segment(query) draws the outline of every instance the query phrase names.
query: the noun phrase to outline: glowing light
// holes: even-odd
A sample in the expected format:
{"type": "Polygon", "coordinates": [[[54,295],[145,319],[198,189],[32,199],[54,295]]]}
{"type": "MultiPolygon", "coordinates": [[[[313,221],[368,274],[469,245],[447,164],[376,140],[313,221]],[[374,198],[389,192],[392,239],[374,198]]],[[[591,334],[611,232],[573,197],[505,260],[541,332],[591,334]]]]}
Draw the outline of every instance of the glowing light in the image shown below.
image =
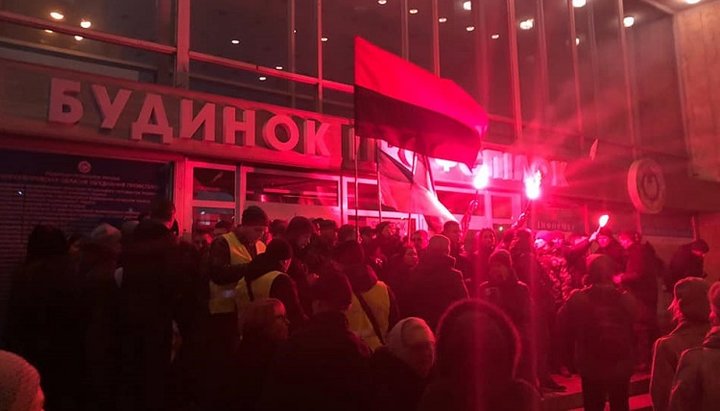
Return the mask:
{"type": "Polygon", "coordinates": [[[418,14],[418,9],[411,9],[410,8],[409,13],[412,15],[418,14]]]}
{"type": "Polygon", "coordinates": [[[603,215],[601,215],[598,221],[598,224],[600,228],[602,228],[606,226],[610,218],[609,215],[605,214],[603,215]]]}
{"type": "Polygon", "coordinates": [[[387,2],[387,0],[378,0],[378,4],[381,5],[385,5],[387,2]]]}
{"type": "Polygon", "coordinates": [[[80,23],[80,26],[85,29],[89,29],[92,25],[92,22],[88,20],[83,19],[80,23]]]}
{"type": "Polygon", "coordinates": [[[577,8],[581,8],[585,6],[587,4],[587,0],[572,0],[572,3],[573,7],[577,8]]]}
{"type": "Polygon", "coordinates": [[[231,42],[233,45],[237,45],[241,43],[240,42],[238,39],[232,39],[231,42]]]}
{"type": "Polygon", "coordinates": [[[580,38],[578,37],[576,37],[575,42],[576,45],[579,45],[580,43],[580,38]]]}
{"type": "Polygon", "coordinates": [[[463,9],[468,11],[472,10],[472,5],[471,1],[464,1],[463,4],[463,9]]]}
{"type": "Polygon", "coordinates": [[[260,81],[266,81],[267,79],[267,77],[263,76],[261,76],[257,79],[260,81]]]}
{"type": "Polygon", "coordinates": [[[473,26],[467,26],[466,29],[466,31],[471,32],[475,30],[475,27],[473,26]]]}
{"type": "Polygon", "coordinates": [[[491,39],[496,40],[500,38],[500,35],[496,33],[497,34],[493,34],[491,35],[491,39]]]}
{"type": "Polygon", "coordinates": [[[520,21],[519,25],[520,29],[525,30],[531,30],[534,26],[534,20],[535,19],[532,18],[528,19],[520,21]]]}
{"type": "Polygon", "coordinates": [[[323,42],[327,42],[328,40],[328,38],[326,37],[322,37],[321,40],[323,42]]]}
{"type": "Polygon", "coordinates": [[[55,20],[63,20],[65,16],[59,11],[53,11],[49,13],[50,17],[55,20]]]}
{"type": "Polygon", "coordinates": [[[447,22],[448,19],[445,17],[440,17],[438,20],[439,23],[443,23],[447,22]]]}
{"type": "Polygon", "coordinates": [[[82,41],[84,38],[81,36],[77,35],[73,37],[75,38],[74,39],[77,41],[82,41]]]}
{"type": "Polygon", "coordinates": [[[473,185],[476,190],[482,190],[486,188],[489,184],[490,180],[490,169],[486,164],[482,164],[473,179],[473,185]]]}
{"type": "Polygon", "coordinates": [[[691,4],[691,5],[699,3],[702,0],[685,0],[686,4],[691,4]]]}
{"type": "Polygon", "coordinates": [[[43,30],[47,33],[55,33],[51,30],[47,29],[43,30]]]}
{"type": "Polygon", "coordinates": [[[503,225],[502,227],[501,225],[498,229],[499,231],[503,231],[504,229],[503,225]]]}
{"type": "Polygon", "coordinates": [[[529,200],[534,200],[538,199],[541,195],[541,187],[542,175],[539,170],[531,175],[526,177],[524,181],[525,185],[525,189],[526,195],[529,200]]]}
{"type": "Polygon", "coordinates": [[[283,66],[275,66],[275,69],[278,70],[283,70],[283,66]]]}
{"type": "Polygon", "coordinates": [[[632,16],[627,16],[623,18],[623,23],[624,27],[629,28],[633,26],[635,22],[635,18],[632,16]]]}

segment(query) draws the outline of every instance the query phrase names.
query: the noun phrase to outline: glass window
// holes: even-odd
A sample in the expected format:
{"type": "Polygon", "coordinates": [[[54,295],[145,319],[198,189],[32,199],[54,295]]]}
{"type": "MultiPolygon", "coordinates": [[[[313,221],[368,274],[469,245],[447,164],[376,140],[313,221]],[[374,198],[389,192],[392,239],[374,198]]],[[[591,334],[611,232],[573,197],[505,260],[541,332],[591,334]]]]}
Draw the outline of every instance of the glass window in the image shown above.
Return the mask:
{"type": "Polygon", "coordinates": [[[195,228],[214,228],[217,223],[221,221],[225,221],[234,224],[235,220],[234,209],[200,207],[199,207],[193,207],[193,223],[195,228]]]}
{"type": "MultiPolygon", "coordinates": [[[[378,201],[377,184],[361,183],[358,184],[358,188],[360,195],[358,199],[358,210],[378,210],[378,201]]],[[[355,209],[356,202],[355,201],[355,182],[349,181],[347,185],[347,189],[348,209],[355,209]]],[[[383,205],[382,208],[383,211],[396,211],[394,208],[383,205]]]]}
{"type": "Polygon", "coordinates": [[[315,179],[311,177],[273,174],[258,172],[249,172],[247,175],[246,200],[251,201],[290,204],[327,206],[336,208],[339,204],[338,197],[338,182],[331,180],[315,179]]]}
{"type": "Polygon", "coordinates": [[[2,0],[0,4],[0,9],[46,20],[50,22],[67,24],[85,30],[93,30],[167,44],[175,43],[175,0],[160,0],[156,1],[134,0],[117,1],[113,0],[79,0],[50,2],[39,0],[2,0]]]}
{"type": "Polygon", "coordinates": [[[433,50],[432,27],[434,23],[432,17],[432,0],[413,0],[409,2],[408,28],[409,42],[409,60],[413,63],[418,65],[433,73],[433,50]],[[416,9],[418,12],[411,12],[416,9]]]}
{"type": "MultiPolygon", "coordinates": [[[[476,51],[474,35],[474,31],[478,29],[474,21],[472,11],[463,7],[465,2],[458,0],[439,2],[439,16],[445,20],[439,24],[440,75],[455,82],[482,104],[478,82],[476,51]]],[[[426,29],[431,31],[431,26],[426,29]]]]}
{"type": "Polygon", "coordinates": [[[288,0],[245,0],[241,1],[225,0],[191,1],[191,48],[197,51],[252,63],[267,67],[281,67],[285,69],[289,66],[288,0]]]}
{"type": "Polygon", "coordinates": [[[493,219],[511,219],[513,216],[513,202],[511,197],[507,196],[501,196],[491,195],[492,213],[493,219]]]}
{"type": "Polygon", "coordinates": [[[353,1],[324,0],[322,4],[323,66],[323,78],[352,84],[354,73],[354,36],[360,36],[380,47],[401,56],[401,48],[400,1],[394,0],[389,0],[383,4],[373,1],[365,1],[361,2],[353,1]]]}
{"type": "Polygon", "coordinates": [[[516,29],[518,45],[518,62],[521,98],[522,121],[528,123],[543,124],[545,102],[543,101],[546,93],[546,85],[541,83],[541,73],[545,68],[540,66],[544,63],[540,59],[539,26],[537,4],[536,0],[517,0],[516,5],[516,16],[515,27],[510,29],[516,29]]]}
{"type": "Polygon", "coordinates": [[[235,170],[227,170],[207,168],[194,168],[193,173],[193,200],[224,201],[235,202],[235,170]]]}
{"type": "Polygon", "coordinates": [[[577,109],[572,52],[573,42],[577,43],[579,39],[572,39],[570,29],[570,17],[567,0],[544,0],[543,3],[548,64],[548,89],[549,103],[545,112],[546,116],[546,126],[578,133],[578,128],[576,110],[577,109]]]}
{"type": "Polygon", "coordinates": [[[443,205],[453,214],[460,214],[464,215],[468,210],[468,208],[473,200],[478,200],[479,203],[473,214],[475,216],[485,216],[485,211],[484,194],[476,195],[472,193],[450,191],[438,190],[437,192],[438,198],[443,205]]]}
{"type": "Polygon", "coordinates": [[[485,0],[474,3],[480,7],[481,23],[482,28],[480,42],[478,46],[481,53],[479,72],[481,73],[481,83],[480,88],[486,109],[489,113],[511,118],[513,117],[512,87],[510,63],[510,49],[508,31],[508,17],[507,2],[503,0],[485,0]]]}

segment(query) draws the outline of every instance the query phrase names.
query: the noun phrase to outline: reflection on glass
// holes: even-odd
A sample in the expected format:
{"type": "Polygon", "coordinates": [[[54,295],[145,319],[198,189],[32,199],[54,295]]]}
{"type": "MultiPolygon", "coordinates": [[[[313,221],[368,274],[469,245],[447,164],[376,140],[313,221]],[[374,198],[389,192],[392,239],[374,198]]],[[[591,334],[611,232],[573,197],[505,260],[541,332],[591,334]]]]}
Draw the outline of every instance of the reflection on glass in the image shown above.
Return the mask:
{"type": "Polygon", "coordinates": [[[65,24],[88,30],[96,30],[109,33],[167,44],[172,44],[175,39],[175,0],[159,0],[155,1],[137,0],[80,0],[51,2],[40,0],[2,0],[0,4],[0,9],[42,19],[46,19],[50,22],[65,24]]]}
{"type": "MultiPolygon", "coordinates": [[[[377,185],[375,184],[359,183],[358,186],[360,195],[358,199],[358,210],[378,210],[378,200],[377,185]]],[[[347,185],[347,189],[348,209],[355,209],[356,204],[355,195],[355,186],[354,182],[349,182],[347,185]]],[[[399,211],[383,204],[381,209],[384,211],[399,211]]]]}
{"type": "MultiPolygon", "coordinates": [[[[439,25],[439,38],[440,72],[441,77],[450,79],[455,82],[483,105],[478,84],[478,74],[475,41],[475,34],[476,24],[473,18],[473,12],[464,8],[462,3],[457,1],[450,2],[439,2],[439,15],[447,18],[446,22],[439,25]]],[[[431,31],[431,27],[427,27],[426,31],[431,31]]]]}
{"type": "Polygon", "coordinates": [[[193,199],[198,200],[223,201],[233,202],[235,199],[235,170],[226,170],[206,168],[194,168],[193,173],[193,199]]]}
{"type": "Polygon", "coordinates": [[[572,42],[577,40],[571,39],[569,6],[567,2],[562,0],[543,1],[547,47],[549,104],[546,110],[546,126],[557,128],[577,133],[578,129],[576,110],[577,109],[572,55],[572,42]]]}
{"type": "Polygon", "coordinates": [[[250,201],[306,205],[315,205],[331,207],[339,206],[338,195],[338,181],[317,179],[309,177],[280,175],[253,172],[247,174],[246,199],[250,201]]]}
{"type": "Polygon", "coordinates": [[[193,224],[195,229],[202,228],[215,228],[216,224],[221,221],[228,222],[232,226],[235,220],[234,209],[198,207],[193,207],[193,224]]]}
{"type": "Polygon", "coordinates": [[[511,219],[513,215],[513,205],[512,198],[507,196],[497,196],[493,195],[491,198],[492,210],[492,214],[493,218],[500,219],[511,219]]]}
{"type": "MultiPolygon", "coordinates": [[[[360,36],[382,48],[401,56],[401,46],[400,1],[388,1],[384,6],[374,1],[350,1],[324,0],[322,4],[322,33],[327,40],[323,42],[323,73],[325,78],[346,83],[352,83],[354,74],[354,36],[360,36]]],[[[419,14],[407,18],[419,18],[419,14]]]]}
{"type": "Polygon", "coordinates": [[[521,96],[521,108],[523,121],[529,123],[538,125],[543,124],[545,104],[543,100],[546,92],[546,85],[541,82],[541,75],[543,68],[540,54],[539,29],[536,24],[538,13],[535,0],[517,0],[516,5],[516,14],[517,20],[513,29],[517,32],[518,50],[518,61],[521,96]]]}

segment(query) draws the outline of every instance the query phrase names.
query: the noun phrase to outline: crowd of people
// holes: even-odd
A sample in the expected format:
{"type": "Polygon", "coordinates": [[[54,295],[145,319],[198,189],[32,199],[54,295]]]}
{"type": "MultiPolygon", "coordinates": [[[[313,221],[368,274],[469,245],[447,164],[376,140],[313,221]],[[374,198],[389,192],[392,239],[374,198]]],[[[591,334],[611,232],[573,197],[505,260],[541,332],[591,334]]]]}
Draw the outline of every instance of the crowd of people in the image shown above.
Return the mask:
{"type": "Polygon", "coordinates": [[[77,410],[422,410],[538,410],[543,394],[566,390],[551,375],[580,375],[586,410],[603,410],[608,400],[613,411],[628,409],[630,378],[634,372],[652,370],[651,393],[656,410],[719,410],[717,383],[720,364],[720,286],[708,287],[702,259],[710,249],[702,239],[680,248],[667,266],[637,232],[613,233],[604,227],[588,237],[514,227],[501,233],[489,228],[464,232],[457,222],[448,222],[437,235],[418,229],[402,239],[393,223],[386,220],[373,227],[338,226],[334,220],[295,217],[288,221],[270,219],[259,206],[246,208],[238,225],[221,222],[211,228],[195,228],[190,242],[177,238],[173,203],[158,200],[145,218],[116,227],[103,223],[86,236],[70,236],[49,225],[38,225],[29,236],[26,259],[14,275],[7,325],[0,354],[0,410],[77,410]],[[674,294],[671,311],[677,327],[664,338],[658,320],[658,294],[663,288],[674,294]]]}

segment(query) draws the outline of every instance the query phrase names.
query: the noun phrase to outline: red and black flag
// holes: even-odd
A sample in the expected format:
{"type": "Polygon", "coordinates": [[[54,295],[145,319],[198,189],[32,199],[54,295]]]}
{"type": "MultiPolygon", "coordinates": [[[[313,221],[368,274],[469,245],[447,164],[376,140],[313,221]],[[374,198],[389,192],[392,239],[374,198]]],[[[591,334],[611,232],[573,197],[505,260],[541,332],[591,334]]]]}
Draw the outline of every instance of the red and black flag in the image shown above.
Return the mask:
{"type": "Polygon", "coordinates": [[[393,145],[430,157],[463,162],[471,168],[475,165],[482,139],[488,123],[486,112],[465,91],[452,81],[443,79],[376,46],[359,37],[355,37],[355,88],[354,93],[355,131],[358,136],[384,140],[393,145]]]}

